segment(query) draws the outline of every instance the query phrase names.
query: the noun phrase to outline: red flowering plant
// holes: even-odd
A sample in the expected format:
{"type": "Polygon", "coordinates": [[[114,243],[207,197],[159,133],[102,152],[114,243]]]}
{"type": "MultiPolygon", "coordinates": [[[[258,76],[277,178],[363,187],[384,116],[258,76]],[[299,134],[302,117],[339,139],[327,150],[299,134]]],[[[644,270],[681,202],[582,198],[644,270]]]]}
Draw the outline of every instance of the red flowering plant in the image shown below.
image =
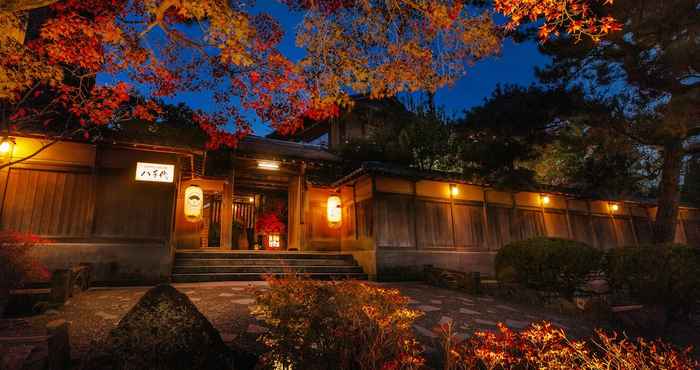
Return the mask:
{"type": "Polygon", "coordinates": [[[15,289],[22,286],[26,281],[47,279],[49,275],[48,270],[29,252],[44,240],[33,235],[9,231],[0,231],[0,314],[2,310],[2,304],[7,298],[11,289],[15,289]]]}
{"type": "Polygon", "coordinates": [[[691,347],[680,351],[661,341],[650,342],[640,338],[635,341],[619,336],[615,333],[609,334],[597,329],[596,337],[588,341],[569,339],[564,330],[545,322],[532,324],[527,328],[519,332],[513,331],[504,325],[499,323],[497,332],[476,332],[468,339],[460,342],[453,336],[451,325],[443,325],[438,328],[443,345],[445,370],[488,369],[585,369],[593,370],[614,369],[624,370],[643,369],[662,369],[685,370],[696,369],[700,364],[690,356],[691,347]]]}

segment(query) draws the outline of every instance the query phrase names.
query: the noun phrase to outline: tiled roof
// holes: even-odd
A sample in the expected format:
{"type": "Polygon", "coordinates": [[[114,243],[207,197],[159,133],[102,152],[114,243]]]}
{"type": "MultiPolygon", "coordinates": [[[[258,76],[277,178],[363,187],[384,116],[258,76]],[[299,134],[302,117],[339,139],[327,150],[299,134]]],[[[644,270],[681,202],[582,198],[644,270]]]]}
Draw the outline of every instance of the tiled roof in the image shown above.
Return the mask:
{"type": "Polygon", "coordinates": [[[235,151],[235,155],[248,155],[258,158],[284,160],[285,159],[296,159],[316,161],[339,162],[340,158],[319,146],[315,145],[267,138],[251,135],[242,139],[235,151]]]}

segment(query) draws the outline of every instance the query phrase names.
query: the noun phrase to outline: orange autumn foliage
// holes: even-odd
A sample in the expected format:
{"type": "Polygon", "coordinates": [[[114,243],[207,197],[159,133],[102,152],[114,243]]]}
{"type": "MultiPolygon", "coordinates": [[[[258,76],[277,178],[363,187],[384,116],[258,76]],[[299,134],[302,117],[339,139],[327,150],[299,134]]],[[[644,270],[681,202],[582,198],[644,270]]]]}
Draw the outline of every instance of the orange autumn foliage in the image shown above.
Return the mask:
{"type": "MultiPolygon", "coordinates": [[[[185,94],[207,94],[213,100],[212,111],[199,113],[198,121],[210,138],[209,146],[234,145],[251,131],[250,111],[260,120],[283,133],[291,133],[302,127],[305,119],[320,120],[338,115],[341,108],[351,104],[350,93],[365,94],[375,98],[422,90],[433,91],[452,84],[464,74],[470,64],[499,52],[502,38],[501,27],[495,24],[492,11],[465,6],[463,1],[393,0],[281,0],[292,11],[305,12],[295,42],[307,52],[300,61],[291,61],[280,52],[279,43],[284,33],[276,19],[266,13],[254,12],[245,1],[200,0],[194,1],[168,0],[49,0],[40,2],[43,21],[34,32],[25,32],[28,16],[36,14],[36,2],[17,0],[0,6],[0,98],[3,102],[3,125],[14,131],[38,122],[72,122],[87,136],[92,126],[106,126],[135,117],[148,120],[158,120],[153,98],[170,98],[185,94]],[[136,86],[145,99],[126,99],[135,95],[136,86]],[[95,84],[98,75],[101,81],[123,81],[95,84]]],[[[506,28],[512,29],[525,19],[544,19],[542,38],[559,31],[599,38],[618,28],[617,23],[590,10],[587,0],[564,1],[496,0],[494,10],[512,18],[506,28]]]]}

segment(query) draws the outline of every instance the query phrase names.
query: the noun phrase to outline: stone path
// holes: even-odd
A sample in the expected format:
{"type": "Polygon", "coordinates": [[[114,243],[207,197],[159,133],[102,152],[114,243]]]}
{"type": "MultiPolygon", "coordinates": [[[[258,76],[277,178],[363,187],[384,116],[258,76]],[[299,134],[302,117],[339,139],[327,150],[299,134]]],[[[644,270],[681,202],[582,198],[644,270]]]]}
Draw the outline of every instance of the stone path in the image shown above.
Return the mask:
{"type": "MultiPolygon", "coordinates": [[[[476,330],[495,330],[497,322],[502,322],[515,329],[521,329],[533,321],[548,320],[566,328],[574,336],[591,335],[594,324],[545,310],[540,307],[516,304],[491,297],[475,297],[465,293],[442,289],[419,283],[383,283],[377,285],[398,289],[410,298],[409,306],[425,313],[414,325],[415,332],[428,351],[438,348],[436,335],[433,329],[442,324],[453,323],[457,337],[466,338],[476,330]]],[[[268,329],[250,313],[255,303],[252,293],[253,289],[265,289],[265,283],[251,282],[227,282],[221,283],[175,284],[176,288],[187,295],[190,299],[221,333],[225,342],[234,342],[245,349],[253,351],[261,348],[256,338],[268,329]]],[[[63,318],[69,322],[72,347],[74,357],[80,357],[90,346],[91,341],[105,336],[134,305],[149,288],[143,287],[127,288],[102,288],[92,289],[75,297],[57,312],[37,316],[27,319],[34,328],[43,328],[48,321],[63,318]]]]}

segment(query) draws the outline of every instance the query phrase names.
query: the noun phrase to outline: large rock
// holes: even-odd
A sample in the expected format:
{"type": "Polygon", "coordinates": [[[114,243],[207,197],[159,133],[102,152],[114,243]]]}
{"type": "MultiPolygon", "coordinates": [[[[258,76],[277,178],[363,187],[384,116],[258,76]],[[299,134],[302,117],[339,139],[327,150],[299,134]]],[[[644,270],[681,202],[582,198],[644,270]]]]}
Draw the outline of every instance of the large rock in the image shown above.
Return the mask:
{"type": "Polygon", "coordinates": [[[122,319],[105,340],[95,345],[83,363],[82,370],[106,370],[169,369],[196,370],[200,369],[213,370],[233,369],[233,355],[222,339],[219,333],[188,298],[170,285],[160,285],[148,291],[141,299],[122,319]]]}

